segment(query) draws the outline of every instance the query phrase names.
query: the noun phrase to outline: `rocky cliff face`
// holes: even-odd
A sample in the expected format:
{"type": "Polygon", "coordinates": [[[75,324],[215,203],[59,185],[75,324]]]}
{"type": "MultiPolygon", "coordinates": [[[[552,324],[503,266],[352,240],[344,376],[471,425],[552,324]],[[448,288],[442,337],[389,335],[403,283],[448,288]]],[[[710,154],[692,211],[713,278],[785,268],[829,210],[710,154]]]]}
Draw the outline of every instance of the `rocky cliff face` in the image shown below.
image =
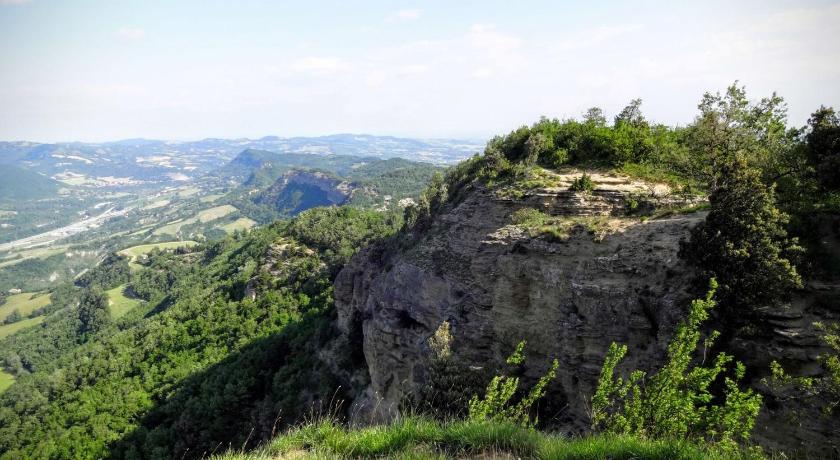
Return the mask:
{"type": "MultiPolygon", "coordinates": [[[[552,401],[561,401],[552,421],[573,431],[585,428],[588,396],[592,395],[606,348],[614,341],[628,344],[633,351],[627,365],[646,369],[662,359],[672,327],[681,318],[689,298],[686,290],[690,273],[677,255],[680,240],[704,217],[701,213],[647,221],[624,217],[632,197],[632,183],[612,183],[601,177],[591,195],[545,188],[531,191],[515,200],[480,187],[438,217],[430,229],[407,249],[391,253],[375,247],[362,252],[339,274],[335,287],[339,326],[345,335],[362,339],[369,386],[355,403],[355,418],[376,420],[395,415],[404,398],[416,396],[429,378],[430,353],[428,339],[446,321],[450,326],[453,358],[467,369],[495,368],[521,339],[527,341],[528,366],[525,378],[537,379],[556,357],[560,362],[560,376],[551,389],[552,401]],[[577,218],[583,215],[603,215],[608,233],[594,236],[581,219],[564,242],[532,237],[526,230],[511,223],[511,214],[525,207],[536,207],[549,214],[577,218]]],[[[644,200],[660,199],[651,193],[644,200]]]]}
{"type": "Polygon", "coordinates": [[[321,172],[294,170],[285,174],[255,199],[257,203],[271,205],[285,214],[293,215],[315,206],[327,206],[344,204],[352,195],[356,188],[353,184],[345,180],[331,176],[321,172]]]}
{"type": "MultiPolygon", "coordinates": [[[[688,238],[690,229],[705,218],[705,213],[681,214],[646,221],[625,216],[630,208],[686,205],[686,200],[668,194],[668,190],[615,178],[596,177],[596,189],[590,194],[570,192],[565,184],[529,190],[516,196],[478,187],[436,217],[430,228],[396,250],[377,245],[362,251],[344,268],[334,284],[340,337],[337,348],[362,343],[361,371],[338,370],[360,390],[350,414],[360,424],[392,419],[406,400],[416,401],[432,376],[432,356],[429,339],[446,321],[452,338],[452,358],[467,371],[496,370],[520,340],[527,340],[525,380],[534,381],[545,372],[554,357],[560,361],[560,371],[549,391],[541,420],[572,433],[586,430],[589,419],[587,411],[607,348],[613,341],[629,345],[623,368],[650,370],[661,364],[675,325],[683,318],[691,297],[690,284],[696,275],[678,255],[680,241],[688,238]],[[565,240],[537,237],[511,222],[511,215],[527,206],[577,222],[565,240]],[[599,216],[599,234],[593,234],[586,216],[599,216]]],[[[814,359],[822,350],[810,324],[825,316],[806,295],[783,312],[775,312],[772,335],[753,338],[737,338],[726,346],[756,369],[768,369],[771,360],[780,359],[795,370],[815,371],[814,359]]],[[[792,429],[771,392],[765,388],[767,408],[762,411],[755,438],[766,446],[830,452],[833,425],[815,415],[792,429]]],[[[760,374],[751,376],[753,385],[760,388],[760,374]]]]}

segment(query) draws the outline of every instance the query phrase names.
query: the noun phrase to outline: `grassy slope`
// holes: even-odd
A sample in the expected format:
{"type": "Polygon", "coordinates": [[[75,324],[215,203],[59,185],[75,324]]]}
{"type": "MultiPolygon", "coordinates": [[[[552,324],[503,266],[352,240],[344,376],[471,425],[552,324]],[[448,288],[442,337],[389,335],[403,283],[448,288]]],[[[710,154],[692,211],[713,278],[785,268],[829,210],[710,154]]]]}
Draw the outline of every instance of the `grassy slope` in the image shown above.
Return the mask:
{"type": "Polygon", "coordinates": [[[105,292],[107,293],[109,300],[109,305],[112,317],[116,319],[121,317],[127,313],[142,302],[138,299],[126,297],[124,293],[127,284],[124,284],[105,292]]]}
{"type": "Polygon", "coordinates": [[[256,222],[246,217],[243,217],[236,220],[218,227],[228,233],[232,233],[238,230],[246,230],[251,228],[256,225],[256,222]]]}
{"type": "Polygon", "coordinates": [[[156,229],[153,233],[159,235],[163,234],[176,235],[182,226],[190,225],[196,223],[206,223],[223,217],[237,211],[237,208],[230,205],[222,205],[200,211],[193,217],[186,219],[174,221],[156,229]]]}
{"type": "Polygon", "coordinates": [[[725,453],[679,441],[647,441],[632,437],[600,436],[569,438],[526,429],[508,423],[459,421],[443,423],[421,418],[408,418],[387,426],[370,427],[361,429],[348,429],[327,421],[307,425],[280,436],[262,448],[249,453],[233,451],[213,457],[217,460],[257,460],[285,458],[418,458],[516,458],[561,459],[709,459],[754,458],[746,452],[725,453]]]}
{"type": "Polygon", "coordinates": [[[16,251],[8,252],[0,262],[0,268],[14,265],[28,259],[45,259],[54,255],[66,252],[68,245],[45,247],[16,251]],[[13,258],[13,257],[21,256],[18,258],[13,258]]]}
{"type": "Polygon", "coordinates": [[[39,324],[45,319],[45,316],[39,316],[39,317],[27,319],[10,324],[0,326],[0,339],[7,337],[25,328],[39,324]]]}
{"type": "Polygon", "coordinates": [[[184,241],[179,241],[147,244],[130,247],[119,251],[118,254],[128,256],[130,259],[129,264],[132,269],[137,269],[141,267],[135,262],[137,256],[151,252],[153,249],[157,248],[161,250],[168,249],[173,249],[181,247],[187,247],[196,245],[198,243],[194,241],[186,240],[184,241]]]}
{"type": "Polygon", "coordinates": [[[14,376],[4,371],[0,370],[0,393],[4,392],[8,388],[13,384],[15,380],[14,376]]]}
{"type": "Polygon", "coordinates": [[[0,306],[0,322],[6,319],[7,316],[17,309],[23,317],[27,316],[33,311],[50,303],[50,296],[45,293],[22,293],[9,296],[6,302],[0,306]]]}

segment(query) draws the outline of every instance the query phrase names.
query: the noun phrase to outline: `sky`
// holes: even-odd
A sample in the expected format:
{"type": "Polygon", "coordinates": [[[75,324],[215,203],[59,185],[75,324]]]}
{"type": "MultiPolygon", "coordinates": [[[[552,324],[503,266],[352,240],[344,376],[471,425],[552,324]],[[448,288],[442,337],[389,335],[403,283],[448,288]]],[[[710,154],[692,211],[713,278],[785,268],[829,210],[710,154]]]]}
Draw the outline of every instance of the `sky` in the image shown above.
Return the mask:
{"type": "Polygon", "coordinates": [[[840,106],[840,1],[590,1],[586,2],[463,0],[419,1],[313,1],[0,0],[0,140],[104,141],[138,137],[179,140],[219,137],[306,136],[346,132],[417,137],[485,139],[546,117],[577,117],[594,105],[613,115],[634,98],[643,98],[642,112],[652,121],[681,126],[691,122],[703,92],[721,91],[738,79],[753,100],[778,92],[788,103],[790,125],[801,126],[819,105],[840,106]]]}

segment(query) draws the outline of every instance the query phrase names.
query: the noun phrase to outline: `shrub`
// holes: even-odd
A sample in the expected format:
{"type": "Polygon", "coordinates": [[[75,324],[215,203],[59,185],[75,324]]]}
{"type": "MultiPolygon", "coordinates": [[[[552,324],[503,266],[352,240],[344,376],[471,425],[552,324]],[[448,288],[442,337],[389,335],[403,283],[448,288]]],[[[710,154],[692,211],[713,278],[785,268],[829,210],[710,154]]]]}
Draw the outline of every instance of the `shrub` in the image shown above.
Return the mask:
{"type": "Polygon", "coordinates": [[[589,175],[583,172],[583,175],[573,181],[569,189],[573,191],[587,193],[591,193],[594,189],[594,183],[589,175]]]}
{"type": "Polygon", "coordinates": [[[561,148],[543,154],[539,161],[540,164],[548,168],[559,168],[568,163],[570,157],[568,151],[565,149],[561,148]]]}
{"type": "Polygon", "coordinates": [[[828,353],[821,355],[819,359],[824,371],[823,375],[817,377],[793,376],[787,374],[781,365],[774,360],[771,364],[771,377],[763,379],[763,382],[775,390],[787,394],[778,396],[780,400],[791,399],[800,399],[818,396],[823,397],[822,410],[824,414],[831,415],[840,404],[840,323],[832,323],[826,324],[818,322],[813,325],[823,333],[821,340],[829,349],[828,353]]]}
{"type": "MultiPolygon", "coordinates": [[[[627,379],[615,376],[615,368],[627,352],[627,346],[612,343],[604,362],[596,392],[592,399],[592,428],[618,434],[632,434],[651,439],[680,439],[715,442],[725,448],[737,448],[736,441],[748,441],[763,398],[750,390],[740,391],[737,382],[743,377],[745,369],[742,363],[735,363],[733,375],[724,378],[723,398],[718,400],[714,398],[710,388],[717,381],[733,358],[725,353],[718,353],[710,367],[692,364],[692,354],[696,351],[701,336],[699,328],[715,304],[713,298],[718,284],[712,279],[706,298],[692,301],[688,318],[679,325],[667,351],[668,360],[658,372],[647,378],[645,372],[638,370],[632,371],[627,379]]],[[[718,334],[714,333],[704,341],[704,348],[710,348],[718,334]]]]}
{"type": "Polygon", "coordinates": [[[512,223],[528,227],[539,226],[547,224],[550,218],[551,217],[535,208],[526,207],[515,211],[511,216],[512,223]]]}
{"type": "Polygon", "coordinates": [[[24,318],[23,317],[18,309],[14,309],[11,313],[8,314],[4,321],[5,324],[11,324],[22,320],[24,318]]]}
{"type": "MultiPolygon", "coordinates": [[[[530,412],[533,404],[545,394],[545,388],[549,382],[555,378],[559,363],[555,358],[550,369],[519,402],[512,404],[511,400],[519,388],[519,378],[504,374],[496,375],[487,386],[484,399],[474,395],[469,403],[469,420],[476,421],[510,422],[527,427],[533,427],[538,420],[531,418],[530,412]]],[[[523,350],[525,345],[525,340],[518,344],[512,355],[506,359],[506,364],[513,366],[520,366],[524,360],[523,350]]]]}

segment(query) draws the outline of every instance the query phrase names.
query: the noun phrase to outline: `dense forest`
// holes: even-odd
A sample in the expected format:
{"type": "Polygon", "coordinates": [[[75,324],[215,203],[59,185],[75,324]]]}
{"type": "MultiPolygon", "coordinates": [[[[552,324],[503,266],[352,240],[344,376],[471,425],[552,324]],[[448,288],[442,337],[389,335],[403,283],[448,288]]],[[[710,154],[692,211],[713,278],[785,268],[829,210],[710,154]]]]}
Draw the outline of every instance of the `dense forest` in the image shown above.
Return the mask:
{"type": "MultiPolygon", "coordinates": [[[[789,126],[783,99],[775,94],[752,102],[737,83],[722,93],[705,94],[694,122],[685,127],[670,127],[647,121],[636,99],[609,121],[599,108],[589,109],[580,120],[543,119],[491,140],[484,151],[439,175],[434,170],[346,170],[356,181],[377,180],[388,193],[430,179],[416,203],[401,212],[364,210],[351,206],[312,209],[269,225],[177,251],[154,251],[133,271],[125,257],[109,255],[93,270],[51,291],[50,316],[42,323],[0,341],[5,369],[18,379],[0,398],[0,458],[201,458],[232,446],[255,447],[315,410],[328,409],[335,400],[349,400],[359,388],[340,387],[334,369],[364,365],[357,351],[325,349],[334,332],[333,282],[341,269],[360,249],[375,242],[382,251],[401,251],[423,238],[437,217],[477,188],[521,187],[540,182],[541,169],[585,171],[573,189],[587,193],[586,172],[609,171],[670,186],[679,194],[708,200],[706,217],[685,242],[680,255],[696,267],[695,300],[672,341],[663,368],[619,376],[615,368],[629,350],[616,345],[603,363],[601,384],[593,398],[593,430],[601,433],[712,446],[733,454],[750,445],[749,434],[763,399],[739,383],[748,370],[723,346],[736,337],[754,337],[773,325],[766,319],[811,279],[840,279],[840,259],[820,247],[823,234],[840,232],[840,119],[832,108],[819,107],[803,127],[789,126]],[[127,283],[130,293],[146,302],[119,319],[112,318],[102,292],[127,283]],[[705,361],[695,351],[708,348],[715,358],[705,361]]],[[[532,388],[520,387],[515,373],[500,373],[459,412],[469,418],[543,429],[530,407],[543,396],[542,386],[559,371],[556,367],[532,388]]],[[[840,400],[837,324],[820,324],[829,352],[820,356],[820,372],[806,377],[787,374],[781,362],[774,369],[775,384],[798,385],[809,404],[823,404],[830,415],[840,400]]],[[[524,359],[521,347],[507,361],[514,368],[524,359]]]]}

